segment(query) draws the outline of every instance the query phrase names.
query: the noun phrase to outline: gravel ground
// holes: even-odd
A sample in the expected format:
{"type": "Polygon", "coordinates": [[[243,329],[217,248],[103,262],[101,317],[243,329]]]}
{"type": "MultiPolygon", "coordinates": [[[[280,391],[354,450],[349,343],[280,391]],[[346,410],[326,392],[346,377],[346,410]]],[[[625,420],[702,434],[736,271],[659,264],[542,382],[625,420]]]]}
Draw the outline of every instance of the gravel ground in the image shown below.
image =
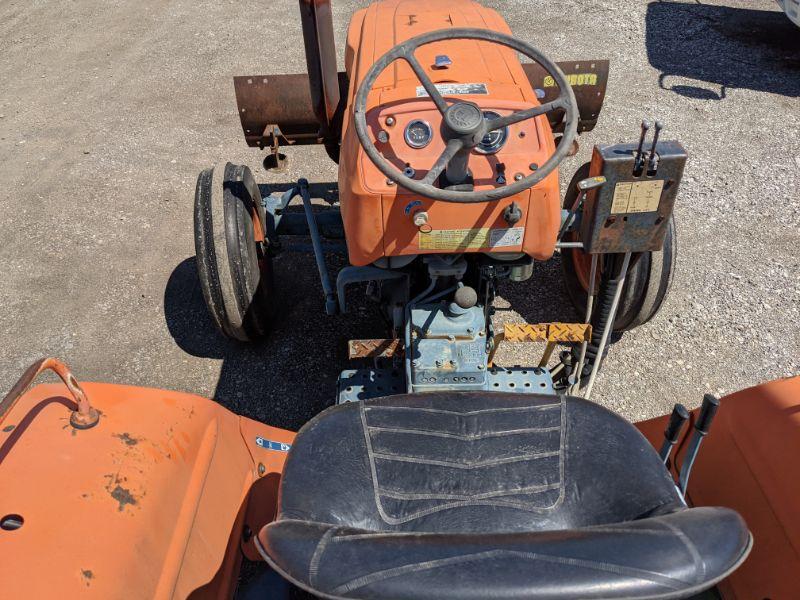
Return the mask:
{"type": "MultiPolygon", "coordinates": [[[[290,171],[276,176],[257,168],[262,156],[244,145],[237,120],[231,77],[237,74],[305,71],[296,0],[93,2],[14,1],[0,3],[0,247],[0,388],[8,389],[28,364],[43,354],[65,357],[80,378],[190,391],[212,397],[235,410],[279,426],[297,427],[333,401],[336,375],[346,364],[346,339],[381,335],[381,324],[373,307],[358,299],[353,315],[326,318],[311,256],[282,255],[277,264],[286,312],[268,341],[245,348],[218,337],[206,315],[195,274],[191,216],[195,175],[220,159],[252,165],[260,182],[288,182],[302,175],[320,183],[336,181],[336,169],[319,147],[290,150],[290,171]]],[[[680,254],[672,293],[657,318],[616,343],[596,388],[596,400],[634,419],[665,413],[677,399],[695,406],[705,391],[723,393],[800,371],[800,177],[800,34],[770,0],[660,2],[492,0],[519,37],[537,45],[556,60],[611,58],[612,74],[604,110],[596,131],[583,136],[581,153],[563,164],[563,183],[590,154],[592,144],[632,139],[643,117],[663,119],[669,137],[680,138],[691,154],[677,208],[680,254]]],[[[498,303],[502,319],[576,319],[563,288],[557,258],[538,266],[530,283],[505,287],[498,303]]],[[[364,1],[336,0],[335,25],[340,47],[349,17],[364,1]]],[[[501,358],[514,364],[533,361],[531,346],[505,349],[501,358]]]]}

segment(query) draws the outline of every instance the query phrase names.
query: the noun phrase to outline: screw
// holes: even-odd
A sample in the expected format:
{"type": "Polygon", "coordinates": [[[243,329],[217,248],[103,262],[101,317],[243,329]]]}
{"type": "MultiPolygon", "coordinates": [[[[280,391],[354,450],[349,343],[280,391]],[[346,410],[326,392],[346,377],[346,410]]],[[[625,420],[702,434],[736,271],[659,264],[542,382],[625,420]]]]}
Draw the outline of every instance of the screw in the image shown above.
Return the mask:
{"type": "Polygon", "coordinates": [[[393,180],[389,179],[386,180],[386,185],[390,186],[390,187],[395,185],[395,183],[393,180]]]}
{"type": "Polygon", "coordinates": [[[417,211],[413,216],[413,222],[415,226],[420,227],[428,223],[428,213],[424,211],[417,211]]]}
{"type": "Polygon", "coordinates": [[[474,328],[470,328],[472,327],[466,329],[467,333],[471,335],[472,334],[474,333],[474,328]]]}
{"type": "Polygon", "coordinates": [[[478,334],[479,337],[483,337],[485,336],[485,332],[484,331],[480,331],[478,334]]]}
{"type": "Polygon", "coordinates": [[[448,335],[448,341],[452,341],[451,342],[455,341],[455,336],[453,335],[448,335]]]}
{"type": "Polygon", "coordinates": [[[521,173],[517,173],[514,175],[514,179],[515,181],[519,181],[523,179],[523,174],[521,173]]]}
{"type": "Polygon", "coordinates": [[[455,360],[451,360],[450,363],[451,366],[455,367],[457,366],[457,362],[455,360]]]}
{"type": "Polygon", "coordinates": [[[477,367],[478,370],[482,370],[484,369],[484,365],[480,364],[478,364],[477,367]]]}
{"type": "Polygon", "coordinates": [[[392,116],[388,116],[385,120],[385,124],[388,126],[393,126],[395,123],[396,122],[394,117],[392,116]]]}
{"type": "Polygon", "coordinates": [[[538,170],[539,166],[538,164],[534,162],[529,165],[529,167],[531,171],[535,171],[538,170]]]}
{"type": "Polygon", "coordinates": [[[259,476],[263,476],[265,474],[266,470],[265,466],[263,463],[259,463],[258,466],[258,472],[259,476]]]}
{"type": "Polygon", "coordinates": [[[437,360],[435,361],[436,367],[442,367],[443,365],[443,361],[439,360],[437,360]]]}

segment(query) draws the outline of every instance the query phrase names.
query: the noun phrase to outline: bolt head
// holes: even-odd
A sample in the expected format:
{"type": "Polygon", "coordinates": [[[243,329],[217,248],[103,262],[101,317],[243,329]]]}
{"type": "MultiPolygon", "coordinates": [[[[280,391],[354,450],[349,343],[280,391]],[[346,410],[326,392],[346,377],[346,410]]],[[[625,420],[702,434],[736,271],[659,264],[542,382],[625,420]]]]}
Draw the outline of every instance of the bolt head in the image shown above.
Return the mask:
{"type": "Polygon", "coordinates": [[[523,174],[521,173],[517,173],[514,175],[514,179],[515,181],[519,181],[523,179],[523,174]]]}
{"type": "Polygon", "coordinates": [[[391,187],[395,185],[395,183],[393,180],[389,179],[386,180],[386,185],[391,187]]]}
{"type": "Polygon", "coordinates": [[[386,143],[389,141],[389,137],[388,133],[384,130],[382,130],[378,132],[377,136],[377,140],[382,143],[386,143]]]}
{"type": "Polygon", "coordinates": [[[413,216],[413,222],[415,226],[420,227],[428,223],[428,213],[425,211],[417,211],[413,216]]]}
{"type": "Polygon", "coordinates": [[[393,126],[396,122],[395,118],[392,116],[388,116],[385,120],[385,124],[388,126],[393,126]]]}

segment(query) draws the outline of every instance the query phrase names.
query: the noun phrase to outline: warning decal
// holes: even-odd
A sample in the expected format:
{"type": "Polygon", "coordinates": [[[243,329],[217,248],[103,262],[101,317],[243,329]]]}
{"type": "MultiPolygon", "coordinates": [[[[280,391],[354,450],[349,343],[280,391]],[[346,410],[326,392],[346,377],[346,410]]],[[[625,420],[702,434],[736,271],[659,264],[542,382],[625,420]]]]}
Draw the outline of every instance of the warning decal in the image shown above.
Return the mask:
{"type": "Polygon", "coordinates": [[[497,229],[485,228],[461,229],[433,230],[427,233],[419,232],[418,237],[418,245],[420,249],[437,250],[459,250],[489,248],[514,247],[522,246],[525,231],[523,227],[497,229]]]}
{"type": "Polygon", "coordinates": [[[663,179],[638,182],[621,182],[616,185],[613,196],[611,214],[652,212],[657,211],[659,204],[664,183],[663,179]]]}
{"type": "MultiPolygon", "coordinates": [[[[486,83],[441,83],[434,84],[436,89],[443,95],[488,95],[488,89],[486,83]]],[[[416,87],[416,97],[426,97],[430,94],[421,86],[416,87]]]]}

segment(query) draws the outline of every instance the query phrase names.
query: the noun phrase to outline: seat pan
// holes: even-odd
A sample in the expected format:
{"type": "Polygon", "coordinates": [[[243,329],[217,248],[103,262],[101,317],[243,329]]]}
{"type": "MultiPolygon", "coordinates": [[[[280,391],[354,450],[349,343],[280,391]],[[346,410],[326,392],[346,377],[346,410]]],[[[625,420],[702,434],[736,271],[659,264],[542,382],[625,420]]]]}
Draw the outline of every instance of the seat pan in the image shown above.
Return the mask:
{"type": "Polygon", "coordinates": [[[400,396],[338,406],[322,413],[301,429],[287,459],[280,495],[279,518],[259,532],[258,541],[266,559],[288,579],[323,598],[681,598],[701,591],[729,573],[747,554],[751,537],[737,513],[723,508],[687,509],[653,448],[634,427],[610,411],[579,398],[463,392],[400,396]]]}

